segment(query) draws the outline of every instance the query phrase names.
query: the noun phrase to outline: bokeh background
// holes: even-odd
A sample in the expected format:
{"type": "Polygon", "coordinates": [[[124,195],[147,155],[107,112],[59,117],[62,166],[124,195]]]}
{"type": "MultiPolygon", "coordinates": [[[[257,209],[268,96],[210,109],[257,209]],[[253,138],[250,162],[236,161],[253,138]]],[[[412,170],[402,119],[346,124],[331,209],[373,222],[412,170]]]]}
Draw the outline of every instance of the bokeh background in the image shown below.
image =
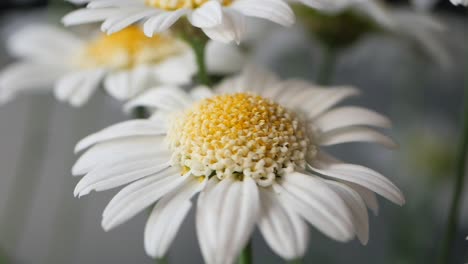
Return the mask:
{"type": "MultiPolygon", "coordinates": [[[[468,12],[462,8],[451,7],[448,0],[438,4],[431,14],[444,23],[446,30],[437,35],[450,57],[451,65],[440,65],[422,54],[419,48],[403,39],[385,34],[370,34],[341,53],[336,62],[332,84],[344,84],[358,86],[364,95],[347,103],[369,107],[387,115],[394,121],[394,127],[389,133],[400,143],[400,150],[390,151],[376,146],[349,144],[331,150],[342,159],[363,164],[382,172],[400,187],[406,195],[407,204],[401,208],[381,199],[381,211],[378,217],[370,216],[371,232],[369,244],[363,247],[356,241],[345,244],[332,241],[314,230],[305,263],[378,263],[387,264],[432,263],[436,260],[451,196],[454,176],[454,159],[461,130],[461,109],[464,90],[468,85],[468,12]]],[[[83,137],[116,122],[130,118],[121,113],[120,105],[100,92],[84,107],[78,109],[56,102],[51,94],[20,96],[14,101],[0,107],[0,263],[50,264],[61,263],[156,263],[145,255],[143,245],[143,232],[146,214],[142,214],[107,234],[100,228],[101,212],[115,191],[101,192],[79,199],[73,197],[72,192],[77,179],[72,177],[69,171],[76,158],[72,151],[76,142],[83,137]]],[[[320,45],[299,25],[291,29],[264,27],[268,32],[251,55],[256,62],[266,66],[284,77],[298,77],[314,81],[323,55],[320,45]]],[[[44,21],[59,24],[60,18],[71,6],[59,1],[53,2],[42,0],[0,0],[0,67],[14,60],[7,55],[3,43],[11,31],[24,24],[44,21]]],[[[194,228],[193,214],[184,223],[169,254],[170,263],[202,263],[194,228]]],[[[459,231],[456,238],[454,263],[466,263],[468,259],[468,195],[464,195],[459,231]]],[[[255,234],[254,241],[255,263],[284,263],[268,249],[260,236],[255,234]]],[[[408,6],[407,1],[390,1],[394,5],[408,6]]]]}

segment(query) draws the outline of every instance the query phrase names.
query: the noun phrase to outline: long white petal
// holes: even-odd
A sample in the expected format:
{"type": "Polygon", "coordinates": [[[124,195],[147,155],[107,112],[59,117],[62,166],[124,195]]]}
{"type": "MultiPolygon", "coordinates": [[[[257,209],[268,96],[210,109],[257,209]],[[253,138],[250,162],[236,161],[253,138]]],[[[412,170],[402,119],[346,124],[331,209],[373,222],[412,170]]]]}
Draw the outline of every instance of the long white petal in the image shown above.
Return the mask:
{"type": "Polygon", "coordinates": [[[323,132],[329,131],[335,129],[342,128],[350,126],[363,125],[387,128],[391,126],[391,121],[384,116],[378,113],[364,108],[356,107],[340,107],[327,112],[315,119],[310,123],[317,127],[323,132]]]}
{"type": "Polygon", "coordinates": [[[39,24],[37,25],[29,25],[14,32],[8,39],[6,43],[9,53],[14,56],[37,60],[47,64],[52,64],[52,62],[61,63],[65,64],[67,61],[66,57],[70,56],[84,46],[84,41],[75,36],[69,32],[54,26],[45,24],[39,24]],[[30,44],[34,42],[34,46],[30,44]]]}
{"type": "Polygon", "coordinates": [[[358,90],[352,87],[335,87],[331,88],[315,88],[315,93],[303,98],[308,100],[299,104],[300,108],[306,113],[308,118],[312,119],[319,115],[348,97],[355,96],[359,94],[358,90]]]}
{"type": "Polygon", "coordinates": [[[290,208],[299,214],[320,231],[331,238],[342,242],[351,240],[354,235],[354,227],[352,223],[352,217],[351,213],[342,199],[323,182],[320,178],[302,174],[298,172],[287,174],[279,185],[274,185],[275,191],[277,191],[279,197],[286,207],[290,208]]]}
{"type": "Polygon", "coordinates": [[[153,209],[147,222],[145,229],[145,250],[148,255],[155,258],[161,258],[165,256],[171,243],[172,243],[182,223],[192,206],[191,198],[202,189],[203,183],[197,182],[199,181],[194,178],[188,181],[185,185],[167,195],[159,201],[153,209]]]}
{"type": "Polygon", "coordinates": [[[153,75],[150,67],[144,66],[139,66],[134,69],[130,70],[125,70],[113,72],[108,74],[104,82],[104,87],[109,94],[115,98],[122,101],[130,99],[141,93],[151,85],[153,77],[153,75]]]}
{"type": "Polygon", "coordinates": [[[109,35],[119,31],[141,20],[154,15],[159,14],[159,11],[151,10],[146,9],[148,8],[143,8],[133,11],[129,11],[126,13],[120,14],[107,18],[101,27],[101,30],[109,35]]]}
{"type": "Polygon", "coordinates": [[[80,197],[88,194],[92,191],[102,191],[118,187],[151,175],[159,172],[170,167],[169,159],[161,160],[153,158],[149,159],[146,159],[129,162],[113,164],[106,164],[106,166],[102,166],[95,169],[90,172],[80,180],[80,182],[75,186],[74,195],[80,197]]]}
{"type": "Polygon", "coordinates": [[[355,183],[372,191],[399,205],[403,205],[405,201],[404,197],[401,191],[389,180],[379,173],[363,166],[351,164],[335,164],[327,169],[323,170],[312,168],[312,170],[325,176],[341,180],[347,182],[355,183]]]}
{"type": "Polygon", "coordinates": [[[206,222],[203,224],[197,224],[197,233],[208,232],[207,241],[200,240],[200,242],[206,263],[212,264],[219,263],[232,263],[238,255],[247,242],[252,232],[259,213],[259,199],[258,188],[254,180],[247,177],[242,181],[235,181],[231,179],[225,179],[219,183],[216,187],[210,190],[198,205],[201,209],[196,214],[204,214],[196,218],[206,222]]]}
{"type": "Polygon", "coordinates": [[[191,24],[196,27],[203,28],[208,28],[217,26],[221,24],[223,20],[223,16],[222,7],[219,1],[208,1],[200,7],[191,12],[188,18],[191,24]]]}
{"type": "Polygon", "coordinates": [[[105,164],[105,163],[128,159],[129,160],[148,157],[170,157],[170,152],[163,143],[164,137],[139,137],[137,138],[122,138],[102,143],[95,145],[85,152],[76,162],[72,169],[72,174],[77,176],[85,174],[101,164],[105,164]]]}
{"type": "Polygon", "coordinates": [[[233,2],[232,8],[237,10],[244,15],[249,16],[261,18],[269,20],[284,26],[291,26],[295,21],[295,17],[293,12],[289,6],[285,1],[277,0],[258,0],[254,1],[246,0],[238,0],[233,2]]]}
{"type": "Polygon", "coordinates": [[[350,127],[341,128],[329,131],[319,135],[316,139],[318,144],[323,146],[327,146],[345,143],[356,142],[360,142],[377,143],[388,148],[395,148],[398,146],[392,139],[385,135],[372,129],[365,127],[354,126],[350,127]]]}
{"type": "Polygon", "coordinates": [[[62,23],[66,26],[70,26],[89,23],[93,23],[103,21],[110,17],[113,17],[120,14],[125,13],[121,10],[117,8],[110,8],[92,9],[88,9],[82,8],[84,9],[79,9],[68,14],[62,18],[62,23]]]}
{"type": "Polygon", "coordinates": [[[140,106],[146,107],[152,109],[159,109],[171,112],[181,110],[191,105],[192,101],[189,97],[186,92],[177,87],[173,86],[162,86],[155,89],[152,89],[144,93],[133,100],[132,100],[125,105],[125,110],[128,111],[140,106]]]}
{"type": "Polygon", "coordinates": [[[103,212],[102,227],[107,231],[121,224],[134,216],[149,206],[153,204],[161,198],[183,184],[189,177],[181,177],[179,171],[173,171],[173,174],[167,174],[167,176],[161,179],[161,175],[152,176],[138,181],[129,185],[120,191],[110,202],[103,212]]]}
{"type": "Polygon", "coordinates": [[[77,144],[75,148],[75,152],[78,152],[89,147],[94,144],[102,142],[126,137],[149,136],[158,136],[163,135],[167,132],[167,128],[155,122],[148,120],[129,120],[111,126],[101,131],[91,135],[83,139],[77,144]]]}
{"type": "Polygon", "coordinates": [[[66,70],[57,66],[45,64],[41,64],[26,62],[19,62],[8,66],[1,71],[0,72],[0,103],[3,103],[15,97],[18,93],[27,92],[50,92],[53,88],[55,81],[65,74],[66,70]]]}
{"type": "Polygon", "coordinates": [[[206,27],[202,28],[206,35],[213,40],[218,41],[225,43],[230,43],[228,42],[234,41],[239,44],[245,31],[245,19],[243,15],[236,11],[231,9],[223,9],[223,19],[221,24],[213,27],[206,27]]]}
{"type": "Polygon", "coordinates": [[[363,245],[367,244],[369,237],[369,223],[367,209],[365,203],[359,194],[351,188],[344,184],[335,181],[326,181],[329,187],[333,189],[338,195],[340,195],[350,210],[353,217],[352,219],[355,227],[355,231],[358,238],[363,245]]]}
{"type": "Polygon", "coordinates": [[[156,33],[159,33],[165,31],[171,27],[180,17],[186,14],[187,14],[188,10],[186,9],[178,9],[178,10],[170,12],[162,12],[153,16],[144,23],[144,32],[146,36],[151,37],[156,33]]]}
{"type": "Polygon", "coordinates": [[[261,232],[266,241],[276,254],[287,260],[294,260],[302,257],[306,253],[309,237],[309,230],[305,222],[301,219],[297,213],[293,212],[288,207],[283,206],[273,191],[262,188],[260,188],[261,210],[261,215],[258,221],[258,225],[261,232]]]}

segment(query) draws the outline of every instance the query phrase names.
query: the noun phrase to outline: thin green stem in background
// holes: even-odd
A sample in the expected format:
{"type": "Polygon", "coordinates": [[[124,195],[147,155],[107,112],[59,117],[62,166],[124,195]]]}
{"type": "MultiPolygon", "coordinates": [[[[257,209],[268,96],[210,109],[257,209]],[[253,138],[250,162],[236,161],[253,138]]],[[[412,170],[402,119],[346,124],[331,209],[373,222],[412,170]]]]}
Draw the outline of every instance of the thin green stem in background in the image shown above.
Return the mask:
{"type": "Polygon", "coordinates": [[[250,240],[249,242],[246,246],[241,252],[239,259],[239,264],[249,264],[253,263],[252,259],[253,259],[252,247],[252,243],[250,240]]]}
{"type": "Polygon", "coordinates": [[[442,249],[439,261],[440,264],[446,264],[451,263],[451,254],[453,250],[460,212],[460,206],[461,208],[463,189],[466,172],[466,166],[468,147],[468,87],[466,87],[464,92],[465,94],[463,117],[463,128],[456,163],[456,176],[454,184],[454,190],[449,214],[446,227],[445,234],[442,246],[442,249]]]}
{"type": "Polygon", "coordinates": [[[167,257],[163,257],[163,258],[156,259],[156,264],[168,264],[169,262],[167,257]]]}
{"type": "Polygon", "coordinates": [[[196,61],[198,69],[198,81],[199,83],[207,86],[211,86],[211,81],[207,71],[206,63],[205,58],[205,52],[207,41],[204,39],[192,36],[189,36],[185,38],[186,41],[192,48],[196,57],[196,61]]]}
{"type": "Polygon", "coordinates": [[[290,261],[289,260],[288,264],[302,264],[303,263],[302,259],[298,259],[290,261]]]}
{"type": "Polygon", "coordinates": [[[322,85],[326,85],[330,84],[334,75],[336,65],[337,57],[337,51],[336,49],[324,46],[323,50],[323,54],[321,64],[318,69],[316,80],[317,84],[322,85]]]}

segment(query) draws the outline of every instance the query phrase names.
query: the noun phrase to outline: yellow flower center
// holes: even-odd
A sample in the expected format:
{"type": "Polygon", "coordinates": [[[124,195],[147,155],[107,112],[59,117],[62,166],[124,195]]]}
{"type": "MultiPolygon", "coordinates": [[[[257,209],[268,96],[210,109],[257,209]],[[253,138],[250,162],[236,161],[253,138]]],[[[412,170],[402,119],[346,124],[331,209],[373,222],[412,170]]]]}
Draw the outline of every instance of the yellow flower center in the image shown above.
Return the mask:
{"type": "MultiPolygon", "coordinates": [[[[184,8],[193,9],[195,9],[201,6],[210,0],[146,0],[146,4],[149,6],[170,11],[172,11],[184,8]]],[[[234,0],[223,0],[219,1],[223,6],[227,6],[231,4],[234,0]]]]}
{"type": "Polygon", "coordinates": [[[115,68],[131,68],[143,64],[151,64],[158,63],[170,57],[181,53],[185,46],[175,38],[168,35],[156,35],[151,38],[145,36],[141,29],[135,25],[118,32],[110,35],[102,35],[88,44],[88,45],[79,57],[77,63],[82,68],[108,67],[115,68]]]}
{"type": "Polygon", "coordinates": [[[230,95],[222,95],[201,101],[174,119],[168,134],[168,141],[173,152],[172,162],[182,167],[185,172],[189,171],[195,176],[216,176],[221,179],[232,176],[241,177],[251,177],[256,180],[259,185],[270,186],[276,178],[297,169],[305,169],[305,157],[313,146],[309,146],[309,139],[306,132],[306,128],[295,114],[276,103],[262,97],[244,93],[238,93],[230,95]]]}

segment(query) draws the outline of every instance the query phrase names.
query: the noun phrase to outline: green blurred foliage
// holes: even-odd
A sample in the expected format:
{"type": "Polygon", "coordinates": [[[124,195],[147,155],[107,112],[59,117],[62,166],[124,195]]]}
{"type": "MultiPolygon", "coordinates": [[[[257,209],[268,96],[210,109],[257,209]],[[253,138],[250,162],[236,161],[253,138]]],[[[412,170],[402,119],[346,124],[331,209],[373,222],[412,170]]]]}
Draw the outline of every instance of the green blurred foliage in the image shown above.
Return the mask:
{"type": "Polygon", "coordinates": [[[300,5],[294,5],[293,7],[298,19],[310,33],[320,41],[324,45],[329,48],[336,49],[343,49],[352,45],[358,41],[364,36],[370,33],[381,31],[380,27],[370,18],[353,11],[354,10],[347,10],[343,12],[335,14],[329,14],[317,11],[317,10],[300,5]]]}

